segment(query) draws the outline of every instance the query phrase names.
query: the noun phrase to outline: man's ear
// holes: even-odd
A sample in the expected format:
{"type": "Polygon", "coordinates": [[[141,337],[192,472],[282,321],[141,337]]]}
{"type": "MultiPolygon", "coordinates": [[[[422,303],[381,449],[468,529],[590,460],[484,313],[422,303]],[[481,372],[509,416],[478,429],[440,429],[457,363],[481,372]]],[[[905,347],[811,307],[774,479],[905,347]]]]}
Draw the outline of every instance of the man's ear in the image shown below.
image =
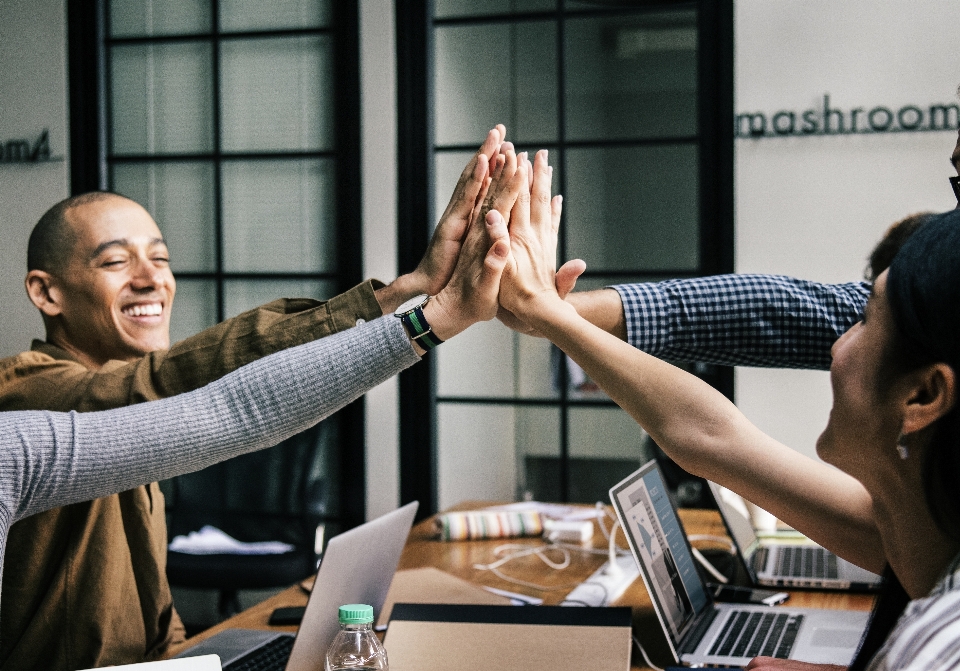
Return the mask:
{"type": "Polygon", "coordinates": [[[60,315],[62,311],[62,294],[55,278],[49,273],[39,270],[30,270],[25,279],[25,286],[28,296],[35,306],[47,317],[54,317],[60,315]]]}
{"type": "Polygon", "coordinates": [[[926,428],[948,413],[957,402],[957,375],[951,367],[944,363],[935,363],[921,368],[911,375],[912,391],[907,399],[904,413],[903,434],[910,434],[926,428]]]}

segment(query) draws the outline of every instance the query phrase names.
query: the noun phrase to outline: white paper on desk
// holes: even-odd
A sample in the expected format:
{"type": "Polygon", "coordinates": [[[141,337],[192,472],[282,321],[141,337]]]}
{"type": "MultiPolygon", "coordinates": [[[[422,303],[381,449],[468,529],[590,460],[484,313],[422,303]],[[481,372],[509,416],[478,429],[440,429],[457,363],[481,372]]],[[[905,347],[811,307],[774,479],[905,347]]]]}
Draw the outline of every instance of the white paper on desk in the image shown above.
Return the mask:
{"type": "Polygon", "coordinates": [[[295,550],[294,546],[289,544],[277,541],[253,542],[242,542],[235,539],[216,527],[205,525],[198,531],[191,532],[186,536],[180,535],[173,538],[168,547],[169,551],[198,555],[223,554],[246,555],[267,555],[282,554],[295,550]]]}
{"type": "MultiPolygon", "coordinates": [[[[205,655],[197,657],[154,662],[140,663],[128,665],[120,665],[112,668],[120,668],[131,669],[139,671],[221,671],[221,663],[218,655],[205,655]]],[[[95,671],[91,669],[85,671],[95,671]]]]}

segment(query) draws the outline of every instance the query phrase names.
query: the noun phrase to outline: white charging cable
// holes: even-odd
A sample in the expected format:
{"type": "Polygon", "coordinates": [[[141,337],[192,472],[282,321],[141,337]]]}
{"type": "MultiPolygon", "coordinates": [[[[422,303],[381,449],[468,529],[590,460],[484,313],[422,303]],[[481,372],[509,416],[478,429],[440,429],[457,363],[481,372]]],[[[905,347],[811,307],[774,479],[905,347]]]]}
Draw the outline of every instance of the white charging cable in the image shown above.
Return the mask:
{"type": "MultiPolygon", "coordinates": [[[[709,562],[697,548],[691,546],[692,552],[697,561],[721,584],[727,584],[730,580],[725,576],[709,562]]],[[[736,549],[731,540],[725,537],[703,534],[689,535],[688,540],[692,542],[702,541],[713,542],[724,545],[727,552],[735,555],[736,549]]]]}
{"type": "Polygon", "coordinates": [[[631,635],[634,643],[640,652],[647,666],[654,671],[665,671],[660,667],[656,666],[649,658],[644,648],[635,635],[631,635]]]}

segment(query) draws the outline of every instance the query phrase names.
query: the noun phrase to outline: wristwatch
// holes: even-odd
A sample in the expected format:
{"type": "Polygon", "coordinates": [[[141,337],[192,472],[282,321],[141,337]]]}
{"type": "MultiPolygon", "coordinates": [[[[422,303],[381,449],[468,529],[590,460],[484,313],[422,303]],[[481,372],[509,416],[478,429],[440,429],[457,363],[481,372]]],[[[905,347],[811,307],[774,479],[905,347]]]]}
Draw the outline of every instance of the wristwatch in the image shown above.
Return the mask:
{"type": "Polygon", "coordinates": [[[443,342],[432,330],[423,313],[423,308],[431,298],[428,294],[421,294],[401,304],[394,313],[401,321],[411,339],[415,341],[422,347],[427,350],[433,349],[443,342]]]}

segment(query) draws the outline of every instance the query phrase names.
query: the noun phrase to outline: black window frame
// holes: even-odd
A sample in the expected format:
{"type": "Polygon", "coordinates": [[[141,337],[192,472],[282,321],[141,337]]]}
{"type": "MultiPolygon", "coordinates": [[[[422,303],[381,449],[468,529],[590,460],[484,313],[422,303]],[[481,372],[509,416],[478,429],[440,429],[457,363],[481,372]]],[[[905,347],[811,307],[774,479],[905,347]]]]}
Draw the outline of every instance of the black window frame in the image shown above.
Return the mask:
{"type": "MultiPolygon", "coordinates": [[[[700,262],[698,271],[670,273],[676,277],[692,277],[734,272],[734,25],[733,0],[674,0],[622,2],[597,2],[597,9],[564,10],[562,0],[550,11],[434,20],[433,0],[396,0],[398,108],[398,267],[402,273],[412,270],[426,249],[435,215],[433,204],[433,161],[434,151],[474,149],[470,147],[436,147],[433,137],[434,26],[441,25],[465,25],[548,18],[557,20],[558,60],[558,100],[564,100],[564,18],[615,16],[618,9],[609,5],[623,5],[623,11],[635,15],[639,6],[653,11],[683,5],[697,8],[697,54],[698,130],[694,139],[699,151],[700,262]]],[[[420,501],[420,517],[438,512],[437,401],[474,404],[559,406],[561,410],[559,487],[564,501],[570,494],[568,415],[569,408],[616,406],[612,401],[570,399],[565,366],[558,366],[560,400],[525,399],[438,398],[436,390],[436,364],[428,354],[422,364],[400,374],[400,502],[420,501]]],[[[734,396],[734,368],[699,364],[692,369],[730,399],[734,396]]],[[[564,148],[584,145],[603,146],[604,142],[577,143],[566,141],[563,104],[558,105],[558,142],[542,144],[549,149],[564,148]]],[[[656,139],[610,143],[633,146],[663,142],[656,139]]],[[[561,170],[557,192],[564,193],[566,171],[561,170]]],[[[565,237],[561,233],[560,258],[566,259],[565,237]]],[[[653,280],[664,276],[659,269],[645,274],[653,280]]],[[[604,278],[616,277],[618,272],[598,271],[604,278]]],[[[644,273],[630,272],[622,276],[644,277],[644,273]]]]}
{"type": "MultiPolygon", "coordinates": [[[[228,280],[331,280],[339,294],[362,282],[362,255],[361,130],[359,9],[358,0],[337,0],[333,2],[331,27],[315,29],[272,30],[219,33],[219,0],[211,0],[212,16],[210,33],[142,38],[109,38],[107,0],[67,0],[68,66],[70,118],[70,195],[109,188],[111,165],[130,161],[199,160],[212,161],[215,167],[214,198],[216,217],[216,270],[209,272],[177,272],[177,278],[213,281],[217,288],[217,322],[224,320],[224,286],[228,280]],[[222,40],[252,37],[277,37],[328,34],[334,39],[335,147],[330,151],[225,153],[220,150],[219,45],[222,40]],[[336,160],[336,190],[337,272],[273,273],[224,271],[222,206],[220,172],[223,160],[244,159],[312,158],[322,156],[336,160]],[[117,44],[156,43],[205,40],[213,45],[214,151],[198,155],[111,156],[109,141],[109,45],[117,44]]],[[[363,523],[366,517],[365,438],[364,399],[359,399],[338,412],[339,514],[330,518],[332,523],[346,530],[363,523]]]]}

